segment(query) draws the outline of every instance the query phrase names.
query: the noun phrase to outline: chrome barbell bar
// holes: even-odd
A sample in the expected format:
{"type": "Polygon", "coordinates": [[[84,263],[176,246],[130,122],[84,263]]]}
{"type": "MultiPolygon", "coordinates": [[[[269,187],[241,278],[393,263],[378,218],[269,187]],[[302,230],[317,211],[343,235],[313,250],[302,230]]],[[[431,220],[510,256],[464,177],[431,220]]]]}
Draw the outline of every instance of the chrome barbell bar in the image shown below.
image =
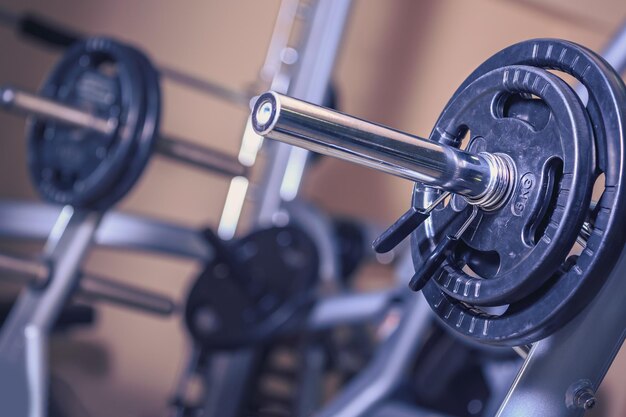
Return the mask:
{"type": "Polygon", "coordinates": [[[444,191],[462,195],[471,203],[485,210],[492,210],[500,207],[511,193],[515,180],[515,170],[510,160],[502,155],[483,152],[475,154],[405,133],[270,91],[259,96],[253,108],[251,120],[255,132],[267,138],[277,140],[312,151],[331,156],[424,184],[444,191]]]}

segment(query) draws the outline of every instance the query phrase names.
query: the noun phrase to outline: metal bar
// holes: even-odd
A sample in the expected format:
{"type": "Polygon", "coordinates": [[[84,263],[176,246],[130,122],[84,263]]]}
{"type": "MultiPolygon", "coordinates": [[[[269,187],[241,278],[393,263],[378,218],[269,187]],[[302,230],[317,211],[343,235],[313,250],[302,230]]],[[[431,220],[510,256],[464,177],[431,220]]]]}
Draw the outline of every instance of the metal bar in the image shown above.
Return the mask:
{"type": "Polygon", "coordinates": [[[6,109],[28,116],[35,116],[64,123],[68,125],[89,129],[108,135],[112,133],[116,129],[117,123],[112,119],[105,119],[95,116],[89,112],[33,94],[11,87],[0,87],[0,105],[6,109]]]}
{"type": "Polygon", "coordinates": [[[208,148],[185,141],[164,136],[160,136],[156,144],[155,150],[161,155],[186,164],[194,166],[230,177],[243,176],[247,176],[247,167],[241,164],[236,157],[208,148]]]}
{"type": "Polygon", "coordinates": [[[523,345],[521,346],[517,346],[513,347],[513,349],[523,360],[527,359],[531,346],[527,345],[523,345]]]}
{"type": "Polygon", "coordinates": [[[252,121],[255,131],[264,137],[277,140],[327,155],[332,156],[441,189],[474,198],[487,194],[495,174],[492,166],[482,154],[475,155],[447,146],[401,132],[273,92],[268,92],[259,97],[252,113],[252,121]]]}
{"type": "Polygon", "coordinates": [[[43,288],[27,287],[23,291],[0,332],[0,402],[6,415],[38,417],[46,416],[48,393],[47,343],[48,335],[62,308],[72,293],[79,278],[78,269],[87,253],[98,225],[102,217],[101,213],[75,211],[69,206],[63,209],[46,245],[43,256],[55,265],[48,284],[43,288]]]}
{"type": "MultiPolygon", "coordinates": [[[[4,8],[0,8],[0,24],[9,27],[19,33],[43,43],[58,48],[66,48],[80,40],[85,36],[71,29],[62,26],[57,22],[51,22],[46,18],[30,13],[18,14],[4,8]]],[[[248,93],[232,89],[211,81],[199,78],[174,68],[162,64],[157,66],[161,76],[188,88],[208,94],[238,105],[247,106],[251,97],[248,93]]]]}
{"type": "Polygon", "coordinates": [[[283,56],[289,43],[295,23],[296,23],[300,6],[300,0],[282,0],[278,12],[263,66],[259,72],[259,78],[263,81],[273,84],[280,84],[281,82],[277,79],[277,75],[281,73],[284,62],[283,56]]]}
{"type": "MultiPolygon", "coordinates": [[[[169,315],[176,310],[176,305],[170,298],[126,284],[109,279],[81,273],[76,292],[79,295],[95,300],[101,300],[147,312],[163,315],[169,315]]],[[[28,259],[12,255],[0,253],[0,271],[7,272],[11,275],[0,277],[11,279],[12,275],[28,285],[42,288],[49,280],[51,269],[46,263],[36,259],[28,259]]]]}
{"type": "MultiPolygon", "coordinates": [[[[309,102],[321,104],[326,96],[351,6],[351,0],[319,0],[308,10],[310,17],[304,42],[299,47],[300,58],[295,72],[288,83],[274,85],[270,88],[283,87],[279,91],[309,102]]],[[[307,151],[284,144],[273,143],[266,147],[266,168],[255,196],[255,223],[260,226],[272,224],[274,215],[282,208],[282,202],[293,200],[298,192],[308,157],[307,151]]]]}
{"type": "MultiPolygon", "coordinates": [[[[259,73],[260,81],[269,83],[272,89],[283,92],[287,92],[291,79],[290,65],[285,65],[282,55],[289,47],[289,43],[301,4],[300,0],[282,0],[279,9],[264,63],[259,73]]],[[[231,180],[217,230],[219,237],[225,240],[232,239],[236,232],[240,219],[244,204],[248,195],[249,181],[242,177],[236,177],[231,180]]],[[[263,139],[253,131],[249,119],[246,124],[239,152],[239,161],[246,166],[253,166],[256,161],[263,139]]],[[[270,161],[277,148],[270,145],[270,149],[266,149],[266,154],[270,161]]],[[[266,168],[261,184],[264,184],[268,173],[271,169],[271,161],[266,168]]]]}
{"type": "Polygon", "coordinates": [[[77,291],[77,295],[83,296],[96,301],[104,301],[144,312],[152,313],[164,316],[168,316],[177,310],[177,306],[172,299],[166,296],[107,278],[82,274],[77,291]]]}
{"type": "Polygon", "coordinates": [[[370,364],[363,370],[326,406],[319,412],[313,415],[317,417],[363,417],[369,415],[373,410],[390,396],[400,385],[410,369],[407,365],[414,357],[418,349],[424,341],[424,336],[432,318],[428,304],[422,296],[412,295],[406,298],[401,321],[394,333],[380,346],[370,364]]]}
{"type": "MultiPolygon", "coordinates": [[[[334,2],[321,2],[316,9],[310,32],[321,34],[309,40],[307,47],[311,52],[303,55],[298,73],[294,75],[293,87],[289,90],[288,95],[322,105],[328,96],[335,64],[342,41],[352,2],[348,1],[336,1],[334,2]]],[[[298,194],[306,166],[309,160],[309,152],[304,149],[296,147],[291,147],[280,189],[280,198],[285,201],[292,201],[298,194]]]]}
{"type": "Polygon", "coordinates": [[[247,397],[247,393],[255,364],[258,359],[258,352],[251,349],[242,349],[215,353],[210,356],[204,377],[205,383],[205,391],[202,410],[202,417],[236,417],[242,412],[241,407],[247,397]]]}
{"type": "MultiPolygon", "coordinates": [[[[106,278],[82,274],[75,293],[93,300],[101,300],[140,310],[167,316],[176,310],[176,306],[170,298],[129,285],[106,278]]],[[[51,270],[46,263],[33,259],[28,259],[0,253],[0,271],[7,272],[26,284],[41,287],[47,283],[51,270]]],[[[10,275],[1,277],[11,279],[10,275]]]]}
{"type": "Polygon", "coordinates": [[[160,64],[158,70],[161,76],[166,78],[171,81],[187,87],[193,90],[202,92],[219,98],[237,105],[248,106],[251,99],[252,95],[245,92],[229,88],[215,82],[193,76],[180,70],[160,64]]]}
{"type": "Polygon", "coordinates": [[[360,293],[349,293],[323,297],[317,301],[307,319],[308,323],[307,328],[311,331],[317,331],[343,325],[351,325],[359,323],[366,323],[382,317],[399,297],[400,290],[405,291],[405,285],[400,289],[398,288],[390,290],[360,293]]]}
{"type": "Polygon", "coordinates": [[[171,417],[187,417],[187,400],[186,393],[197,372],[200,358],[203,353],[200,346],[194,343],[191,347],[191,351],[187,354],[187,361],[175,384],[174,393],[170,400],[173,410],[171,417]]]}
{"type": "MultiPolygon", "coordinates": [[[[97,230],[94,241],[96,245],[118,249],[134,250],[160,253],[187,258],[203,262],[210,261],[214,255],[213,249],[199,230],[126,213],[110,211],[106,213],[97,230]]],[[[0,238],[19,239],[42,241],[48,237],[61,211],[61,207],[49,204],[0,200],[0,238]]]]}
{"type": "Polygon", "coordinates": [[[37,285],[43,285],[48,281],[50,269],[45,263],[38,260],[19,257],[17,256],[0,253],[0,271],[7,272],[21,281],[27,284],[37,285]]]}
{"type": "Polygon", "coordinates": [[[626,248],[622,253],[617,264],[601,291],[587,308],[567,325],[551,336],[535,344],[496,416],[501,417],[544,416],[559,417],[569,417],[582,416],[585,410],[577,407],[572,402],[576,390],[581,382],[588,381],[590,388],[595,392],[620,348],[626,335],[626,305],[618,295],[626,293],[626,280],[623,279],[626,272],[626,248]]]}
{"type": "Polygon", "coordinates": [[[298,375],[298,385],[295,395],[295,416],[309,416],[316,410],[318,410],[324,399],[324,390],[325,372],[328,367],[329,358],[323,342],[310,340],[305,340],[298,348],[302,353],[302,357],[298,366],[299,370],[298,375]]]}
{"type": "Polygon", "coordinates": [[[623,74],[626,70],[626,21],[620,27],[609,43],[605,47],[602,53],[603,58],[615,69],[618,74],[623,74]]]}
{"type": "MultiPolygon", "coordinates": [[[[265,80],[271,78],[271,88],[275,91],[286,93],[316,103],[322,103],[327,91],[352,0],[320,0],[303,4],[296,0],[282,0],[274,30],[266,58],[260,77],[265,80]],[[301,13],[305,16],[299,44],[294,46],[289,45],[290,36],[298,13],[298,8],[307,8],[301,13]],[[287,50],[299,58],[294,62],[289,62],[282,58],[287,50]]],[[[269,142],[264,145],[263,152],[266,159],[260,181],[256,185],[254,194],[251,199],[255,206],[255,214],[254,223],[258,226],[272,224],[275,214],[281,209],[282,201],[292,201],[297,194],[307,160],[307,151],[284,144],[269,142]]],[[[244,202],[248,194],[248,184],[237,178],[231,182],[218,228],[218,234],[223,239],[229,239],[233,237],[238,226],[244,202]]],[[[253,165],[264,141],[247,123],[242,142],[239,158],[241,162],[249,166],[253,165]]]]}
{"type": "MultiPolygon", "coordinates": [[[[114,119],[105,119],[98,117],[87,111],[34,94],[11,87],[0,87],[0,106],[11,111],[28,116],[33,116],[99,132],[106,135],[114,134],[118,122],[114,119]]],[[[248,170],[234,157],[190,142],[163,136],[159,136],[156,142],[155,151],[169,158],[213,172],[231,177],[245,175],[248,170]]]]}

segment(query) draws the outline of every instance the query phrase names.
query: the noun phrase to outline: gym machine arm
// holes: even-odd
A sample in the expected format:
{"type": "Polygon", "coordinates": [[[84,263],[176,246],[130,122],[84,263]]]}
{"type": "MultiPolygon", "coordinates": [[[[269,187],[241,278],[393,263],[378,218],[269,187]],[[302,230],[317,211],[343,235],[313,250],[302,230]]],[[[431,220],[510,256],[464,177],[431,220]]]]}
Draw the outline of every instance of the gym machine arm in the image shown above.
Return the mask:
{"type": "MultiPolygon", "coordinates": [[[[115,211],[110,211],[105,214],[94,236],[94,244],[114,249],[125,249],[159,253],[207,263],[214,255],[213,249],[197,230],[115,211]]],[[[357,322],[365,322],[381,316],[398,297],[399,289],[393,289],[360,294],[341,294],[319,299],[313,308],[307,326],[312,331],[328,328],[338,323],[347,324],[357,322]]],[[[0,201],[0,238],[40,241],[48,236],[61,211],[61,207],[44,204],[36,204],[22,202],[0,201]]],[[[11,262],[21,264],[10,269],[25,268],[28,272],[27,277],[37,274],[45,276],[47,266],[29,259],[24,260],[11,256],[11,262]]],[[[42,282],[44,278],[40,278],[35,281],[42,282]]],[[[0,265],[3,260],[0,253],[0,265]]]]}
{"type": "Polygon", "coordinates": [[[102,213],[76,210],[67,205],[61,212],[45,245],[43,257],[54,266],[48,283],[44,289],[29,286],[22,293],[13,307],[0,332],[0,366],[3,376],[0,388],[0,398],[8,415],[20,415],[41,416],[46,415],[48,392],[48,370],[47,349],[48,335],[60,312],[79,280],[78,271],[88,251],[102,217],[102,213]]]}
{"type": "MultiPolygon", "coordinates": [[[[132,214],[109,211],[105,215],[94,237],[94,243],[99,246],[137,251],[156,253],[181,257],[196,261],[207,262],[213,255],[213,250],[200,233],[196,230],[132,214]]],[[[30,240],[45,240],[49,235],[56,220],[60,214],[62,207],[48,204],[11,201],[0,201],[0,237],[9,239],[30,240]]]]}
{"type": "MultiPolygon", "coordinates": [[[[69,125],[92,130],[107,135],[113,133],[118,127],[114,120],[101,118],[94,115],[87,111],[60,103],[25,91],[6,86],[0,88],[0,104],[4,109],[29,116],[35,116],[47,120],[55,121],[69,125]]],[[[177,139],[161,136],[157,139],[156,152],[169,158],[213,172],[230,177],[246,175],[247,167],[240,164],[236,158],[214,150],[177,139]]]]}

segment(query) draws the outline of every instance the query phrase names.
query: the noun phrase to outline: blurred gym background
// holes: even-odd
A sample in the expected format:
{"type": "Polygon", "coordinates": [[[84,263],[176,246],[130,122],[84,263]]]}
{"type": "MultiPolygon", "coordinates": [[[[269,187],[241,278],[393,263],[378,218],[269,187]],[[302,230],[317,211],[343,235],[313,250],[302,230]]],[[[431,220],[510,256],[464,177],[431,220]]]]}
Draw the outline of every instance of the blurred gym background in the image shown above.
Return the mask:
{"type": "MultiPolygon", "coordinates": [[[[455,89],[474,68],[495,52],[515,42],[536,37],[559,37],[580,43],[598,51],[626,17],[624,0],[477,0],[469,2],[450,0],[355,0],[335,77],[341,111],[425,136],[455,89]]],[[[85,33],[109,35],[140,46],[156,61],[236,89],[252,86],[263,62],[279,4],[278,0],[183,1],[147,0],[136,1],[32,0],[0,0],[2,7],[15,12],[34,11],[85,33]]],[[[162,416],[188,348],[187,337],[178,317],[163,319],[99,304],[97,325],[52,340],[52,369],[74,390],[91,416],[162,416]]],[[[118,208],[197,227],[216,226],[223,207],[228,180],[154,157],[140,183],[118,208]]],[[[411,183],[332,159],[323,159],[305,180],[304,196],[330,212],[388,224],[404,211],[410,195],[411,183]]],[[[235,155],[238,151],[248,112],[244,109],[164,82],[164,130],[235,155]]],[[[86,269],[167,293],[182,300],[200,265],[172,258],[132,255],[99,249],[92,251],[86,269]]],[[[0,27],[0,81],[35,91],[60,55],[17,38],[10,30],[0,27]]],[[[27,175],[23,119],[0,112],[0,198],[37,199],[27,175]]],[[[626,415],[625,377],[626,353],[618,356],[601,389],[600,405],[593,415],[617,417],[626,415]]],[[[384,286],[391,272],[373,267],[365,271],[364,286],[384,286]]],[[[15,290],[2,283],[4,292],[15,290]]]]}

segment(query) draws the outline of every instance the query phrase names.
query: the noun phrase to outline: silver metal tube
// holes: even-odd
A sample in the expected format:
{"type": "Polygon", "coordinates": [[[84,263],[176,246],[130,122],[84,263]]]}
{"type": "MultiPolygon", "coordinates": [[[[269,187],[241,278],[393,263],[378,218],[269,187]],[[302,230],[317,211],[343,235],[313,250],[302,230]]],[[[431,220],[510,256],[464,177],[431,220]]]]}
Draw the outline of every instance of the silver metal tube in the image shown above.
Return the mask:
{"type": "Polygon", "coordinates": [[[29,259],[7,254],[0,253],[0,271],[6,272],[16,277],[16,279],[29,284],[42,285],[46,283],[49,277],[49,267],[44,262],[33,259],[29,259]]]}
{"type": "Polygon", "coordinates": [[[156,144],[155,150],[161,155],[180,162],[207,170],[230,177],[243,176],[247,176],[247,167],[241,164],[236,157],[208,148],[185,141],[164,136],[160,136],[156,144]]]}
{"type": "MultiPolygon", "coordinates": [[[[108,211],[105,215],[94,237],[94,243],[99,246],[123,250],[139,251],[186,258],[203,262],[209,262],[214,256],[214,250],[199,230],[127,213],[108,211]]],[[[61,212],[61,207],[48,204],[0,200],[0,239],[10,239],[43,241],[48,237],[55,223],[61,212]]]]}
{"type": "MultiPolygon", "coordinates": [[[[75,293],[93,300],[101,300],[151,313],[167,316],[172,314],[177,308],[176,304],[168,297],[107,278],[100,277],[81,273],[77,288],[75,293]]],[[[29,259],[12,255],[0,253],[0,271],[9,273],[18,280],[27,284],[33,284],[40,287],[44,286],[48,281],[51,270],[45,262],[35,259],[29,259]]]]}
{"type": "Polygon", "coordinates": [[[268,92],[260,96],[255,105],[252,114],[252,126],[258,134],[312,151],[339,158],[404,178],[475,199],[480,198],[491,192],[497,171],[486,153],[476,155],[385,127],[273,92],[268,92]]]}
{"type": "Polygon", "coordinates": [[[161,76],[166,78],[173,82],[180,84],[194,90],[202,92],[219,98],[237,105],[248,106],[252,95],[242,91],[235,90],[214,82],[196,77],[171,67],[159,65],[158,70],[161,76]]]}
{"type": "MultiPolygon", "coordinates": [[[[0,6],[0,26],[5,26],[14,30],[20,35],[26,36],[51,46],[64,48],[88,35],[79,34],[71,28],[64,27],[57,22],[52,22],[43,17],[28,13],[15,13],[0,6]],[[33,31],[32,26],[39,27],[38,31],[33,31]]],[[[245,91],[239,91],[206,79],[202,79],[178,69],[161,64],[157,64],[157,68],[162,78],[166,78],[185,87],[211,95],[238,105],[247,106],[252,95],[245,91]]]]}
{"type": "Polygon", "coordinates": [[[2,87],[0,90],[0,106],[29,116],[32,115],[61,122],[70,125],[90,129],[105,134],[110,134],[115,130],[117,123],[112,119],[105,119],[95,116],[89,112],[63,104],[56,102],[53,100],[10,87],[2,87]]]}
{"type": "Polygon", "coordinates": [[[323,297],[315,305],[312,309],[308,317],[308,329],[317,331],[342,325],[358,323],[372,322],[374,319],[379,318],[392,306],[394,301],[398,296],[399,292],[397,288],[389,290],[360,293],[349,293],[323,297]]]}
{"type": "MultiPolygon", "coordinates": [[[[338,54],[351,7],[352,0],[319,0],[301,5],[308,8],[306,12],[306,22],[301,33],[303,40],[295,47],[299,55],[298,61],[286,75],[281,70],[276,74],[270,88],[275,91],[317,104],[322,104],[327,94],[336,60],[338,54]]],[[[255,226],[272,225],[276,213],[284,209],[283,203],[294,200],[297,196],[308,159],[308,152],[304,149],[294,147],[279,143],[269,143],[264,146],[266,164],[261,179],[257,185],[258,192],[254,198],[255,226]]]]}
{"type": "MultiPolygon", "coordinates": [[[[115,119],[103,119],[87,111],[34,94],[11,87],[0,87],[0,107],[29,116],[33,116],[55,121],[80,128],[89,129],[108,135],[113,133],[117,126],[115,119]]],[[[235,157],[183,140],[160,136],[156,142],[155,151],[162,155],[186,164],[195,166],[216,173],[232,177],[246,175],[247,169],[235,157]]]]}
{"type": "Polygon", "coordinates": [[[313,417],[361,417],[372,415],[372,411],[392,394],[402,382],[407,372],[407,365],[415,356],[418,349],[423,343],[432,318],[428,304],[423,297],[420,295],[406,299],[402,318],[397,329],[377,350],[375,355],[367,366],[343,388],[341,392],[320,410],[313,417]]]}
{"type": "Polygon", "coordinates": [[[602,53],[603,58],[621,75],[626,69],[626,22],[623,22],[622,24],[610,41],[605,47],[602,53]]]}
{"type": "Polygon", "coordinates": [[[47,404],[48,392],[48,355],[47,348],[48,336],[61,310],[74,290],[79,279],[78,270],[84,258],[87,254],[102,214],[101,213],[77,212],[67,205],[63,210],[51,233],[44,249],[44,258],[54,265],[49,283],[43,288],[26,287],[11,310],[0,331],[0,373],[2,377],[0,393],[0,402],[6,415],[23,416],[44,416],[47,404]]]}
{"type": "Polygon", "coordinates": [[[166,316],[171,315],[177,308],[176,304],[168,297],[160,294],[123,283],[107,278],[99,277],[91,275],[83,275],[79,283],[77,294],[88,298],[92,300],[100,300],[139,310],[144,312],[148,312],[166,316]]]}

